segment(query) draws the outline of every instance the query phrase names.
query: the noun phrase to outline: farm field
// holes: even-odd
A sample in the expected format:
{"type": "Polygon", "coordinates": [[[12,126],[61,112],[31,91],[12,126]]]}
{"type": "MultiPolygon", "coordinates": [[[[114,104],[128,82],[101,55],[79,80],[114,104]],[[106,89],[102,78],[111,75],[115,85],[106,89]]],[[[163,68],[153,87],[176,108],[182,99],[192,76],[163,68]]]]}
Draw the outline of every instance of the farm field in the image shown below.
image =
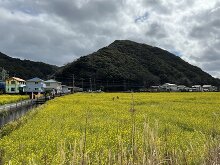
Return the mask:
{"type": "Polygon", "coordinates": [[[28,96],[20,95],[0,95],[0,106],[6,104],[15,102],[27,99],[30,98],[28,96]]]}
{"type": "Polygon", "coordinates": [[[57,98],[34,110],[35,115],[26,115],[27,122],[11,133],[0,140],[0,156],[1,164],[73,164],[178,164],[212,164],[218,161],[220,125],[219,121],[220,109],[220,93],[207,93],[127,93],[75,94],[57,98]]]}

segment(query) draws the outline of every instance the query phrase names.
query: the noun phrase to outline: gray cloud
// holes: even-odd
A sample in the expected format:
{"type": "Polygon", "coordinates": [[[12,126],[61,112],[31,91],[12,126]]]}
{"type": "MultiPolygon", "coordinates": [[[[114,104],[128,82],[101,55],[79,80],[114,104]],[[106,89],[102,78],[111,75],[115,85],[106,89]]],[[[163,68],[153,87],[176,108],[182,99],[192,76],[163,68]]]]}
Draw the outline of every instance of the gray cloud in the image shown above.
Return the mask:
{"type": "Polygon", "coordinates": [[[172,10],[169,9],[169,6],[162,2],[164,1],[160,0],[145,0],[147,1],[143,1],[143,3],[146,7],[151,9],[151,12],[157,12],[161,14],[171,14],[172,10]]]}
{"type": "Polygon", "coordinates": [[[109,44],[117,39],[130,39],[139,42],[161,47],[172,52],[176,52],[185,60],[200,67],[214,76],[220,76],[220,69],[218,65],[220,60],[219,52],[220,36],[220,3],[216,0],[205,1],[201,0],[175,0],[171,1],[161,0],[85,0],[55,0],[51,1],[37,0],[30,1],[20,0],[0,0],[0,34],[1,38],[0,43],[0,51],[12,56],[26,59],[30,59],[60,65],[70,62],[79,57],[93,52],[109,44]]]}
{"type": "Polygon", "coordinates": [[[205,64],[204,68],[210,71],[214,72],[217,70],[215,69],[220,70],[220,64],[219,66],[220,60],[218,60],[213,62],[207,62],[203,64],[205,64]]]}
{"type": "Polygon", "coordinates": [[[217,72],[220,73],[220,46],[219,48],[220,42],[220,18],[219,20],[220,12],[220,7],[219,9],[220,4],[216,3],[211,10],[205,10],[194,17],[196,23],[197,24],[193,26],[189,32],[189,39],[196,41],[198,43],[196,44],[198,51],[197,49],[196,53],[191,55],[189,59],[189,60],[192,59],[204,69],[214,76],[219,76],[220,74],[216,74],[217,72]]]}
{"type": "Polygon", "coordinates": [[[54,0],[52,3],[48,2],[47,4],[44,4],[45,9],[44,12],[48,12],[52,13],[73,23],[77,23],[87,21],[96,21],[94,22],[104,21],[107,19],[114,17],[117,13],[119,3],[115,0],[109,1],[99,1],[97,0],[93,1],[89,1],[80,7],[78,7],[76,2],[68,0],[61,0],[63,1],[58,0],[54,0]]]}
{"type": "Polygon", "coordinates": [[[157,23],[153,23],[149,25],[149,28],[147,32],[146,31],[146,36],[149,37],[159,39],[167,37],[167,33],[165,28],[164,28],[162,24],[157,23]]]}

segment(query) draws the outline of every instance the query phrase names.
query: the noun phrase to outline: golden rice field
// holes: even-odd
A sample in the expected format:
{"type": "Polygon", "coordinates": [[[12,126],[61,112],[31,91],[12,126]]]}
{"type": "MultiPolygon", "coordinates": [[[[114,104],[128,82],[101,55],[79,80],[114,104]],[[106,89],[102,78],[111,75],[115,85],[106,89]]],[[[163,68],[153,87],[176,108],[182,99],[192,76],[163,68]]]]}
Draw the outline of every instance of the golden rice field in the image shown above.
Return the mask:
{"type": "Polygon", "coordinates": [[[115,93],[104,93],[100,94],[76,94],[57,98],[36,109],[26,116],[27,122],[11,133],[0,140],[0,164],[35,164],[43,165],[50,164],[54,165],[63,164],[147,164],[213,164],[219,162],[219,142],[220,124],[219,120],[220,110],[220,93],[115,93]]]}
{"type": "Polygon", "coordinates": [[[27,99],[30,97],[23,95],[0,95],[0,105],[2,105],[15,102],[27,99]]]}

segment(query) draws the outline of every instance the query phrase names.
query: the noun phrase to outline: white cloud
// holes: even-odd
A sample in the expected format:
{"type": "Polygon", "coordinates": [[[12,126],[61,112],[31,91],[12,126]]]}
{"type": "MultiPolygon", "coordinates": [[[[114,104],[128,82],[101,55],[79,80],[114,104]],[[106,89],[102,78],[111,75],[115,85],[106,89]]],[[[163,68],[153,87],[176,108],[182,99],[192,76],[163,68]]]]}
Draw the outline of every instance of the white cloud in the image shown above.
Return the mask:
{"type": "Polygon", "coordinates": [[[109,44],[117,39],[130,39],[139,42],[161,47],[172,52],[176,52],[185,60],[200,67],[214,76],[220,76],[220,69],[218,66],[219,54],[220,50],[219,46],[220,40],[220,3],[216,0],[197,0],[193,1],[189,0],[175,0],[171,1],[163,0],[61,0],[46,1],[40,0],[27,1],[23,0],[0,0],[0,34],[1,38],[0,43],[0,51],[13,56],[47,62],[53,64],[61,65],[71,61],[82,55],[85,55],[109,44]]]}

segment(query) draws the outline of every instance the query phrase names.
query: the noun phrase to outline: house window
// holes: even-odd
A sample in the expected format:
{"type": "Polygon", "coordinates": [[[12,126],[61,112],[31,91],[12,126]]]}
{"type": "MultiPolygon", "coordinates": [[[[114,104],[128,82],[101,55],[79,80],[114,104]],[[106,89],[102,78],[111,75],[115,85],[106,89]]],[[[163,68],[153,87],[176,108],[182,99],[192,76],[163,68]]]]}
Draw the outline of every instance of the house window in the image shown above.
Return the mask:
{"type": "Polygon", "coordinates": [[[15,90],[15,88],[11,88],[11,91],[14,92],[15,90]]]}
{"type": "Polygon", "coordinates": [[[39,90],[37,89],[39,88],[35,88],[35,91],[39,90]]]}
{"type": "Polygon", "coordinates": [[[15,84],[15,81],[11,81],[11,84],[15,84]]]}
{"type": "Polygon", "coordinates": [[[38,84],[38,82],[35,82],[35,84],[38,84]]]}

